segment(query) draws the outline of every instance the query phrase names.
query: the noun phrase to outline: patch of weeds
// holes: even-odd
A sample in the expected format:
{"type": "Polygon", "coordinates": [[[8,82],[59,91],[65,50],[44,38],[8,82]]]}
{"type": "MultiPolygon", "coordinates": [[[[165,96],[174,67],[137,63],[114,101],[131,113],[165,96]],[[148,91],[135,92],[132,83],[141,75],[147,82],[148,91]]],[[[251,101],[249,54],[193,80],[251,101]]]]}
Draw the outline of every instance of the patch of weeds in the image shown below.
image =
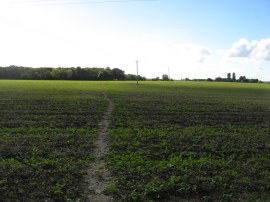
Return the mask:
{"type": "Polygon", "coordinates": [[[115,182],[114,181],[111,185],[104,190],[104,194],[106,195],[117,194],[118,190],[117,191],[117,186],[115,182]]]}

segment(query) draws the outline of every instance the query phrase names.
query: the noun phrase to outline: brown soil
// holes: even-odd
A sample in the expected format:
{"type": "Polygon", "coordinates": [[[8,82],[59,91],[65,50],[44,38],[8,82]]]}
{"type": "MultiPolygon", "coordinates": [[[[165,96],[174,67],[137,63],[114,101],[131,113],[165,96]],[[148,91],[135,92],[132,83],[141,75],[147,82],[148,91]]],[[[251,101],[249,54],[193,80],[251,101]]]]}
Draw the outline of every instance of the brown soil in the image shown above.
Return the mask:
{"type": "Polygon", "coordinates": [[[104,194],[104,190],[111,185],[113,181],[113,177],[109,171],[106,167],[105,157],[108,152],[108,141],[107,132],[109,125],[111,121],[111,116],[113,109],[113,104],[110,100],[105,93],[103,93],[104,97],[108,102],[108,107],[106,111],[103,116],[102,121],[99,123],[97,135],[98,135],[97,139],[95,143],[96,146],[94,151],[95,159],[91,164],[87,172],[87,179],[88,186],[87,201],[94,202],[109,202],[113,201],[113,198],[104,194]]]}

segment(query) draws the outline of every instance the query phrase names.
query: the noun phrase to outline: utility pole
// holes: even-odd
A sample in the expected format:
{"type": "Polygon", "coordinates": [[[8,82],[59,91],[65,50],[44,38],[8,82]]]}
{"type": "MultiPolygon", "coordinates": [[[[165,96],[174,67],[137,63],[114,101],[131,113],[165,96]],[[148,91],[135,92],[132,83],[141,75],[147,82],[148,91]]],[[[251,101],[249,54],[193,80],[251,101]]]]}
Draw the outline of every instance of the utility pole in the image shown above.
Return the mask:
{"type": "Polygon", "coordinates": [[[168,67],[168,77],[170,80],[170,67],[168,67]]]}
{"type": "Polygon", "coordinates": [[[136,64],[137,76],[136,75],[137,84],[138,86],[138,65],[139,61],[137,60],[136,59],[136,64]]]}

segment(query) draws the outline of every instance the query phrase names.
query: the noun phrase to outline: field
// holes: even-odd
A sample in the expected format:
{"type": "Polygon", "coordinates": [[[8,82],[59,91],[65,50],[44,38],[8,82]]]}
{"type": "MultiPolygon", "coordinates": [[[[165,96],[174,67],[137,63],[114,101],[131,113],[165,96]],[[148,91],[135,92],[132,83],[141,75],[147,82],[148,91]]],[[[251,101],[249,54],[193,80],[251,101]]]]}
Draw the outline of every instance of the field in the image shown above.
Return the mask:
{"type": "Polygon", "coordinates": [[[111,124],[108,134],[110,138],[110,152],[106,159],[108,167],[116,177],[116,181],[106,190],[107,194],[112,194],[119,200],[127,201],[168,200],[243,201],[266,201],[270,199],[270,84],[221,83],[201,82],[141,82],[139,86],[131,82],[48,81],[9,81],[1,80],[0,88],[0,201],[14,201],[18,200],[31,201],[41,200],[62,201],[83,199],[85,183],[84,178],[87,167],[94,158],[93,152],[97,128],[108,103],[104,99],[102,92],[106,93],[114,105],[111,124]]]}
{"type": "Polygon", "coordinates": [[[86,167],[93,158],[92,151],[94,146],[93,141],[96,135],[96,131],[97,125],[101,118],[107,104],[104,100],[97,85],[85,84],[80,82],[22,81],[0,81],[0,109],[1,107],[0,130],[0,201],[38,201],[52,200],[59,201],[74,200],[82,196],[84,187],[83,178],[86,167]]]}

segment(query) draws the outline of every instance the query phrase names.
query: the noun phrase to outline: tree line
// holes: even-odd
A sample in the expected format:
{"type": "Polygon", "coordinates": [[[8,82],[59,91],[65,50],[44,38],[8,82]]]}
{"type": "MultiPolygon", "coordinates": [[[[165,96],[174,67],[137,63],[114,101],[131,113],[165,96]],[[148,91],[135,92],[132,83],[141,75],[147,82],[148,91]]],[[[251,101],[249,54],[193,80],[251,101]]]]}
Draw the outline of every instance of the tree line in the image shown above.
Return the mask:
{"type": "Polygon", "coordinates": [[[146,80],[146,78],[139,75],[137,76],[133,74],[127,74],[122,70],[118,68],[112,68],[108,67],[104,68],[94,67],[92,68],[86,67],[87,68],[75,67],[66,68],[62,67],[55,68],[49,67],[45,67],[37,68],[17,66],[12,65],[7,67],[0,67],[0,79],[14,79],[37,80],[138,80],[146,80]]]}
{"type": "Polygon", "coordinates": [[[242,82],[251,83],[255,83],[262,82],[257,79],[249,79],[245,77],[247,76],[241,76],[237,79],[236,80],[236,75],[233,71],[232,75],[231,73],[227,73],[227,78],[224,78],[218,77],[214,80],[216,81],[231,82],[242,82]]]}
{"type": "Polygon", "coordinates": [[[193,79],[186,78],[183,80],[188,81],[209,81],[213,82],[211,81],[222,82],[236,82],[253,83],[261,83],[263,82],[258,79],[250,79],[245,77],[247,76],[239,76],[238,80],[237,78],[236,80],[236,75],[233,71],[232,75],[231,73],[227,73],[227,77],[226,78],[218,77],[217,77],[214,79],[209,78],[205,79],[195,79],[197,78],[193,79]]]}

